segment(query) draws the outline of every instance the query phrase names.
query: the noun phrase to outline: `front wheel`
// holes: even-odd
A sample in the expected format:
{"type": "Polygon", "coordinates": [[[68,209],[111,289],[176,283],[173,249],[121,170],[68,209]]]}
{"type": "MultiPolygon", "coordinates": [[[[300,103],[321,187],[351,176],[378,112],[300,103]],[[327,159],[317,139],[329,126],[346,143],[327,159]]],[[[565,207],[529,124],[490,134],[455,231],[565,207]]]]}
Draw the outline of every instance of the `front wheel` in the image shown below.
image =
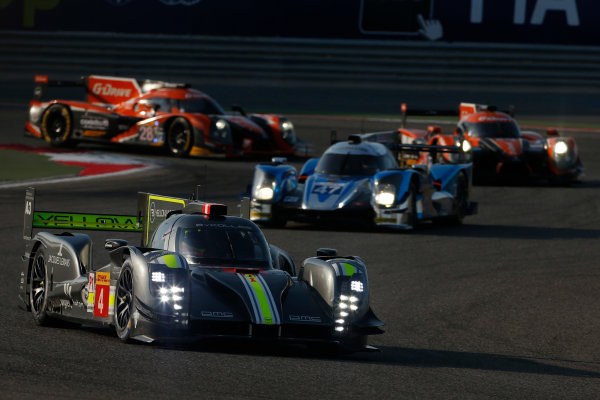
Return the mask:
{"type": "Polygon", "coordinates": [[[41,122],[40,127],[43,138],[52,146],[64,146],[68,144],[72,130],[72,117],[67,107],[60,104],[53,104],[44,111],[41,122]]]}
{"type": "Polygon", "coordinates": [[[128,258],[124,263],[120,272],[117,285],[115,300],[114,325],[117,334],[122,341],[127,342],[130,338],[132,323],[134,287],[133,286],[133,273],[130,260],[128,258]]]}
{"type": "Polygon", "coordinates": [[[169,124],[166,141],[167,149],[171,155],[179,157],[184,157],[188,155],[193,145],[193,130],[189,122],[184,117],[177,117],[169,124]]]}
{"type": "Polygon", "coordinates": [[[42,249],[39,249],[36,254],[34,260],[33,265],[30,272],[29,289],[31,312],[34,320],[37,325],[43,326],[48,324],[50,319],[46,311],[48,302],[48,292],[49,288],[48,283],[48,271],[44,253],[42,249]]]}

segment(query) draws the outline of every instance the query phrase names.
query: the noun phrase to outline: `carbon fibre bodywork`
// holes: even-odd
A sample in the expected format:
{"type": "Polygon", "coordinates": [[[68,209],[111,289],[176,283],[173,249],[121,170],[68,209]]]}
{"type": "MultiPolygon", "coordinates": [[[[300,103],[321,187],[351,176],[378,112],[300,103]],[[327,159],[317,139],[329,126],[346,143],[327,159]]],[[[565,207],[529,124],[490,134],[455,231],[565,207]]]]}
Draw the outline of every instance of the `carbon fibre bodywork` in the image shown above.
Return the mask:
{"type": "Polygon", "coordinates": [[[357,256],[338,257],[334,252],[320,250],[316,257],[307,258],[297,273],[293,260],[284,250],[267,243],[260,229],[246,218],[223,215],[224,206],[149,194],[139,194],[138,216],[129,216],[129,224],[106,215],[95,215],[94,221],[85,215],[46,212],[41,220],[32,189],[26,193],[24,234],[27,246],[17,284],[19,297],[39,325],[55,318],[80,323],[114,326],[119,337],[125,341],[132,339],[147,342],[177,338],[232,338],[305,343],[324,343],[338,346],[346,351],[360,351],[373,349],[365,343],[368,335],[381,333],[382,322],[370,310],[367,271],[364,262],[357,256]],[[142,245],[134,246],[121,239],[107,239],[105,245],[110,260],[101,267],[92,266],[92,242],[87,234],[39,232],[31,236],[32,227],[69,229],[136,230],[142,234],[142,245]]]}

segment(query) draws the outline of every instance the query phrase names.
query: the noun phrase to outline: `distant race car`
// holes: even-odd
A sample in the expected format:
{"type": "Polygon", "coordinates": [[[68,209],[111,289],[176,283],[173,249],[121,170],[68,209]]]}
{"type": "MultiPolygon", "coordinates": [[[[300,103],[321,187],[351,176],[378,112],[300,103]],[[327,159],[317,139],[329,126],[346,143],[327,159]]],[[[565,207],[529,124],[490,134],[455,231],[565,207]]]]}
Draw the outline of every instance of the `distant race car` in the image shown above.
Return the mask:
{"type": "Polygon", "coordinates": [[[476,213],[476,203],[470,202],[471,166],[461,148],[456,146],[429,146],[417,144],[400,144],[397,132],[380,132],[362,135],[351,135],[348,141],[335,143],[319,158],[308,159],[299,174],[294,167],[276,159],[270,164],[256,165],[251,191],[251,219],[259,223],[283,226],[288,221],[312,222],[329,221],[341,221],[356,225],[373,225],[401,229],[412,229],[419,221],[437,219],[461,223],[464,216],[476,213]],[[452,153],[457,160],[456,165],[432,163],[432,153],[452,153]]]}
{"type": "Polygon", "coordinates": [[[247,114],[239,107],[234,107],[238,114],[227,114],[218,103],[206,94],[183,84],[148,80],[140,82],[133,78],[89,76],[76,81],[52,81],[46,76],[35,76],[34,98],[30,104],[29,119],[25,127],[26,135],[42,138],[52,146],[61,146],[84,141],[102,143],[122,143],[163,147],[174,156],[208,156],[235,157],[247,155],[264,155],[309,156],[310,146],[297,138],[292,122],[283,116],[266,114],[247,114]],[[83,87],[87,93],[87,101],[58,100],[42,101],[49,86],[68,87],[83,87]]]}
{"type": "Polygon", "coordinates": [[[24,238],[28,241],[18,281],[18,294],[38,325],[44,325],[55,318],[83,324],[112,325],[122,341],[136,340],[147,342],[177,338],[231,338],[297,342],[309,344],[325,344],[346,351],[362,351],[375,349],[366,344],[367,335],[382,333],[383,324],[373,313],[369,304],[369,287],[366,267],[361,258],[354,256],[338,256],[334,249],[318,249],[316,257],[306,258],[297,276],[294,261],[285,251],[267,243],[261,230],[247,218],[226,216],[226,206],[145,193],[138,194],[138,215],[130,216],[68,213],[38,211],[35,207],[35,189],[29,188],[26,193],[24,238]],[[72,229],[141,232],[141,246],[134,246],[121,239],[107,239],[104,246],[108,253],[108,264],[101,266],[92,265],[92,241],[87,234],[64,232],[72,229]],[[65,233],[54,234],[42,231],[33,236],[33,228],[60,229],[65,233]]]}
{"type": "Polygon", "coordinates": [[[517,182],[532,179],[545,179],[554,184],[569,184],[578,180],[583,173],[583,168],[575,140],[570,137],[559,137],[556,129],[547,129],[548,138],[532,131],[521,131],[515,120],[507,113],[496,111],[495,108],[477,104],[460,103],[460,119],[453,135],[443,135],[440,130],[432,128],[429,133],[421,133],[421,138],[432,144],[453,145],[456,141],[460,141],[472,149],[474,169],[474,182],[504,181],[517,182]]]}

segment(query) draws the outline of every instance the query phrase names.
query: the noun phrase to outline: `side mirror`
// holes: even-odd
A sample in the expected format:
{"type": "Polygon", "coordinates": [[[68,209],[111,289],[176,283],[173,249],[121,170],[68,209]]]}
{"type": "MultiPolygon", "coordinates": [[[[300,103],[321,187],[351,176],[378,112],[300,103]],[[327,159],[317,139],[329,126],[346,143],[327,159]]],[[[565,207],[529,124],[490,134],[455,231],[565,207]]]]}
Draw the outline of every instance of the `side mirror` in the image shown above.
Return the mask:
{"type": "Polygon", "coordinates": [[[557,129],[553,128],[548,128],[546,132],[548,136],[559,136],[559,133],[557,129]]]}
{"type": "Polygon", "coordinates": [[[317,257],[334,257],[338,255],[337,251],[336,249],[326,248],[321,248],[317,249],[317,257]]]}
{"type": "Polygon", "coordinates": [[[128,245],[128,242],[126,240],[118,239],[106,239],[104,249],[105,247],[105,250],[111,251],[119,248],[128,245]]]}
{"type": "Polygon", "coordinates": [[[245,116],[247,115],[243,108],[239,105],[235,104],[234,103],[231,107],[233,111],[238,112],[242,115],[245,116]]]}

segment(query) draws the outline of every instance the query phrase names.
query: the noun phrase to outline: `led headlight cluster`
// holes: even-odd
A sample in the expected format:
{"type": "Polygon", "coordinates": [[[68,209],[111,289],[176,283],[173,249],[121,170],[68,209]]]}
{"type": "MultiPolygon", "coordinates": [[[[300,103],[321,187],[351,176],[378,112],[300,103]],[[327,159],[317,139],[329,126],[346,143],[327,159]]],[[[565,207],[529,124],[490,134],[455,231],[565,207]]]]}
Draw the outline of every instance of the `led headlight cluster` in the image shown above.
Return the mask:
{"type": "Polygon", "coordinates": [[[342,332],[347,328],[345,328],[353,313],[357,311],[359,307],[358,305],[359,297],[355,295],[349,295],[341,294],[339,297],[339,301],[338,303],[335,324],[335,332],[342,332]]]}
{"type": "Polygon", "coordinates": [[[184,288],[173,286],[169,287],[160,287],[158,292],[160,296],[160,301],[163,303],[168,303],[172,302],[173,308],[176,310],[180,310],[182,307],[178,302],[184,299],[183,298],[184,288]]]}
{"type": "Polygon", "coordinates": [[[165,282],[166,278],[164,272],[157,271],[153,271],[151,277],[152,282],[163,283],[165,282]]]}
{"type": "Polygon", "coordinates": [[[361,301],[364,291],[364,285],[362,281],[354,279],[350,281],[349,285],[342,285],[347,289],[339,296],[335,314],[335,331],[341,333],[345,331],[347,326],[361,306],[361,301]]]}

